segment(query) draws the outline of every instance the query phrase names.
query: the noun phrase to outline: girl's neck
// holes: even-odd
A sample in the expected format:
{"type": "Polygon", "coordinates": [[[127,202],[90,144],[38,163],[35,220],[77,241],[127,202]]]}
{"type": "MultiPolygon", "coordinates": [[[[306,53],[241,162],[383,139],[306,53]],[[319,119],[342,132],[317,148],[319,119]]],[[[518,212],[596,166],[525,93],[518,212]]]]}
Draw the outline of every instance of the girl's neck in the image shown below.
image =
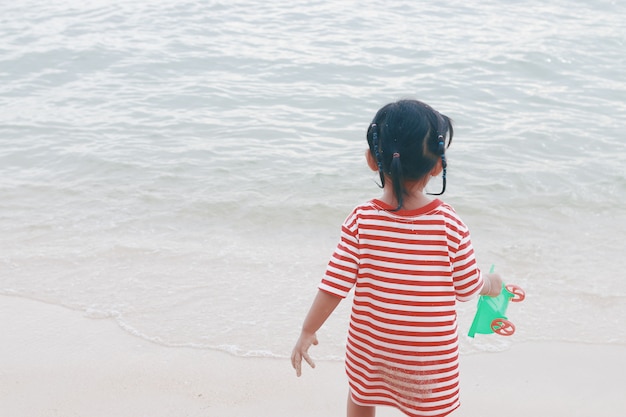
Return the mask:
{"type": "MultiPolygon", "coordinates": [[[[419,183],[407,183],[405,186],[406,193],[403,199],[402,210],[413,210],[421,208],[433,201],[423,193],[424,186],[419,183]]],[[[386,182],[385,186],[383,189],[383,194],[380,200],[390,206],[397,207],[398,203],[395,197],[393,188],[389,182],[386,182]]]]}

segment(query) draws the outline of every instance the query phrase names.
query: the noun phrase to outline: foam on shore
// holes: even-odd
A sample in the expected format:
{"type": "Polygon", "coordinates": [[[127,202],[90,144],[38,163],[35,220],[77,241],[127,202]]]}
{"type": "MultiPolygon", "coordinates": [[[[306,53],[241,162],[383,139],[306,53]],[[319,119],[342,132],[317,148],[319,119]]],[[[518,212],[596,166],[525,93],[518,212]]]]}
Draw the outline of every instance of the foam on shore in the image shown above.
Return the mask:
{"type": "MultiPolygon", "coordinates": [[[[0,332],[2,339],[0,346],[0,405],[3,415],[14,417],[48,417],[52,416],[119,417],[201,417],[315,417],[344,415],[347,385],[342,362],[319,361],[315,370],[305,369],[302,378],[296,378],[288,360],[268,358],[244,358],[213,350],[164,347],[130,335],[122,330],[113,320],[88,318],[80,313],[57,306],[11,296],[0,296],[0,332]]],[[[626,407],[623,372],[626,368],[626,346],[558,343],[524,343],[504,352],[475,354],[462,357],[462,405],[453,417],[490,416],[526,417],[532,415],[608,417],[622,415],[626,407]]],[[[381,417],[402,416],[398,410],[379,408],[377,415],[381,417]]]]}

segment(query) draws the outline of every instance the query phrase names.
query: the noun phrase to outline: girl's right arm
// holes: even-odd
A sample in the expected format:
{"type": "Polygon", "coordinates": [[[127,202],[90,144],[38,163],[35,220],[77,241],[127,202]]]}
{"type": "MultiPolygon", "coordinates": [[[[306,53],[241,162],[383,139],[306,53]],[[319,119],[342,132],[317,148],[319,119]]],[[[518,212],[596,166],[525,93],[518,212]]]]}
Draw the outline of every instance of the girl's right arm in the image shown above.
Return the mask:
{"type": "Polygon", "coordinates": [[[495,297],[500,294],[503,282],[499,274],[493,273],[483,274],[484,283],[483,287],[480,292],[480,295],[486,295],[491,297],[495,297]]]}
{"type": "Polygon", "coordinates": [[[318,341],[316,335],[317,330],[321,327],[340,302],[342,298],[323,291],[319,290],[305,319],[300,336],[293,350],[291,357],[291,361],[298,377],[301,375],[302,358],[313,368],[316,366],[308,354],[308,350],[311,345],[317,345],[318,341]]]}

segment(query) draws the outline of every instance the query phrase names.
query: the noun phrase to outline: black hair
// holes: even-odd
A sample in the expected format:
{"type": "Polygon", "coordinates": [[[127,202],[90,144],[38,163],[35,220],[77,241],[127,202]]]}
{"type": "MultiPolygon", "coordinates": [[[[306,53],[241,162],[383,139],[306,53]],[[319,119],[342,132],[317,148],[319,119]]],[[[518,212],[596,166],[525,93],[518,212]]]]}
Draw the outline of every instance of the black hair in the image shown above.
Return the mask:
{"type": "Polygon", "coordinates": [[[449,146],[452,140],[453,132],[451,119],[435,110],[426,104],[416,100],[402,100],[385,105],[377,112],[369,127],[366,135],[370,151],[377,163],[381,182],[381,189],[385,184],[385,175],[390,176],[398,206],[396,210],[401,210],[406,191],[404,185],[405,181],[412,180],[421,180],[431,172],[441,157],[444,170],[443,179],[443,190],[435,195],[441,195],[445,190],[445,175],[446,171],[445,144],[447,136],[449,146]]]}

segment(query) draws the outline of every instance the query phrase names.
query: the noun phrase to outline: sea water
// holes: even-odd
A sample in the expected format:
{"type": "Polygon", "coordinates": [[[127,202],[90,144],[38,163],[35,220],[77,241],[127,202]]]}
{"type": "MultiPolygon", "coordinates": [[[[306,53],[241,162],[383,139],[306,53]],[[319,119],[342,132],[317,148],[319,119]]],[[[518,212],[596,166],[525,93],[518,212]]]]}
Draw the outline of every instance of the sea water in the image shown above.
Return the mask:
{"type": "MultiPolygon", "coordinates": [[[[378,107],[400,98],[420,98],[454,119],[456,132],[449,154],[448,186],[445,197],[470,227],[478,260],[485,271],[493,264],[507,282],[523,286],[528,296],[523,303],[510,305],[508,315],[518,328],[511,338],[489,336],[465,337],[477,303],[459,304],[462,352],[504,349],[511,344],[538,340],[626,345],[626,264],[623,240],[626,234],[626,44],[626,3],[618,1],[574,0],[501,2],[497,1],[286,1],[18,1],[0,4],[0,293],[65,306],[91,318],[114,320],[129,333],[163,345],[225,350],[241,356],[288,356],[339,235],[340,225],[355,205],[380,195],[375,176],[365,165],[365,130],[378,107]]],[[[317,358],[341,359],[349,311],[349,299],[342,303],[321,331],[317,358]]]]}

